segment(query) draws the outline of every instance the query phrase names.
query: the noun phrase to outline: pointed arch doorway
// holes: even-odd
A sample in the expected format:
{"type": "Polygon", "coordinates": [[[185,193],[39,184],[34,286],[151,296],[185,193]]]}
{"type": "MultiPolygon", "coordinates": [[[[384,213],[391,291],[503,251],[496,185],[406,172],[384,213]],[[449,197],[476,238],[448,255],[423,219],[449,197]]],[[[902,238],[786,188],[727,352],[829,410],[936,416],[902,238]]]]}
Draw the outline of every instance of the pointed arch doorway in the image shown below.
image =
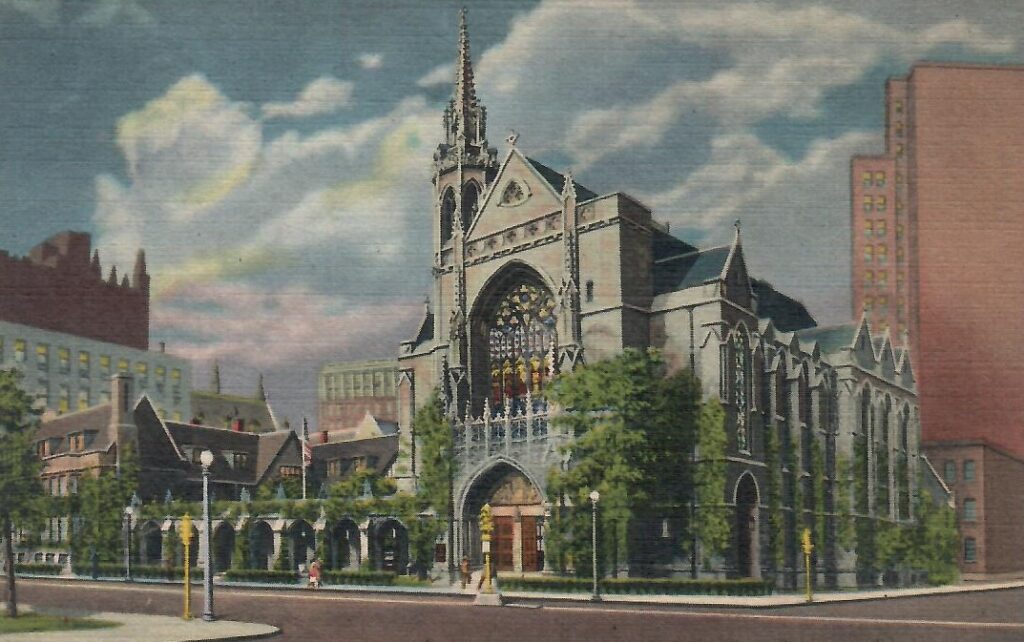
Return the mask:
{"type": "Polygon", "coordinates": [[[543,570],[543,532],[544,514],[543,499],[539,490],[517,467],[505,462],[499,462],[474,480],[465,498],[463,509],[463,540],[466,554],[474,565],[483,564],[483,559],[478,518],[481,509],[486,503],[491,505],[494,525],[491,549],[497,571],[514,572],[533,572],[543,570]]]}
{"type": "Polygon", "coordinates": [[[744,473],[737,483],[735,496],[736,516],[736,557],[738,574],[742,577],[760,578],[759,505],[759,492],[752,474],[744,473]]]}

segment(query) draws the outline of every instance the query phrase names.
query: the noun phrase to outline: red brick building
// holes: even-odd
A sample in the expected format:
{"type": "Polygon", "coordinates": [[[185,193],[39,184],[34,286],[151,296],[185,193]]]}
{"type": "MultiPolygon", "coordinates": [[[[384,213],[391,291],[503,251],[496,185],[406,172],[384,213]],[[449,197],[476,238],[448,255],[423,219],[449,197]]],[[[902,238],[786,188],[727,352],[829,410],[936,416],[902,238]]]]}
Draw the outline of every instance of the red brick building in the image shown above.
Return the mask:
{"type": "Polygon", "coordinates": [[[324,364],[319,374],[318,397],[318,430],[331,433],[333,439],[355,437],[356,429],[368,413],[378,420],[389,422],[397,422],[397,398],[395,388],[397,373],[397,363],[393,360],[374,360],[367,361],[324,364]]]}
{"type": "Polygon", "coordinates": [[[942,474],[947,461],[960,473],[954,486],[966,540],[975,546],[963,568],[966,575],[1024,571],[1024,558],[1012,550],[1012,532],[1024,527],[1024,510],[1000,503],[1008,501],[1013,478],[1024,478],[1024,335],[1024,282],[1017,267],[1024,263],[1024,94],[1024,67],[923,63],[915,65],[906,77],[889,79],[885,91],[885,154],[855,157],[851,164],[852,291],[854,317],[864,312],[876,327],[888,327],[895,333],[908,331],[919,388],[922,436],[927,452],[942,474]],[[963,468],[972,461],[978,481],[962,482],[963,468]],[[972,499],[975,519],[966,520],[965,500],[972,499]],[[996,470],[982,477],[981,466],[996,470]]]}
{"type": "Polygon", "coordinates": [[[139,250],[131,276],[125,272],[119,281],[116,267],[112,266],[107,278],[103,279],[98,252],[91,252],[90,234],[66,231],[51,237],[31,250],[26,257],[13,257],[0,249],[0,320],[146,350],[149,342],[149,278],[143,251],[139,250]]]}

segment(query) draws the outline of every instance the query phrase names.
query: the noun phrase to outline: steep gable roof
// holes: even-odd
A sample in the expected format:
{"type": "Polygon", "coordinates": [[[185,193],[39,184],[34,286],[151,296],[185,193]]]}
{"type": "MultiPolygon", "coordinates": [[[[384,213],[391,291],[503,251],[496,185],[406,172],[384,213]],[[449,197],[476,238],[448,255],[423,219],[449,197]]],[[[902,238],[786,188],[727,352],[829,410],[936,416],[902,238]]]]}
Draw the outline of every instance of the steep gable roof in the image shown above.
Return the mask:
{"type": "Polygon", "coordinates": [[[845,324],[811,328],[799,330],[796,333],[800,340],[808,344],[815,342],[823,354],[837,353],[841,350],[851,348],[857,333],[857,326],[851,323],[845,324]]]}
{"type": "Polygon", "coordinates": [[[254,397],[247,397],[203,391],[193,391],[191,395],[192,411],[195,416],[202,418],[205,425],[216,426],[220,421],[239,419],[244,420],[246,430],[250,432],[267,432],[277,430],[277,426],[267,401],[254,397]]]}
{"type": "MultiPolygon", "coordinates": [[[[530,157],[525,157],[537,172],[559,195],[563,192],[565,185],[565,176],[557,171],[530,157]]],[[[581,185],[577,181],[573,180],[573,186],[576,192],[577,200],[582,201],[589,200],[598,196],[598,194],[581,185]]]]}
{"type": "Polygon", "coordinates": [[[64,437],[70,434],[87,430],[95,430],[99,432],[94,443],[96,448],[106,449],[106,446],[100,447],[99,442],[105,442],[108,447],[111,440],[109,428],[112,411],[112,406],[108,403],[71,413],[41,420],[40,426],[35,435],[36,440],[64,437]]]}
{"type": "Polygon", "coordinates": [[[352,459],[358,457],[376,457],[374,471],[383,475],[397,458],[399,442],[397,433],[369,439],[353,440],[313,445],[313,451],[314,465],[319,465],[325,462],[336,459],[352,459]]]}
{"type": "Polygon", "coordinates": [[[657,295],[685,289],[721,279],[731,252],[731,245],[717,247],[667,258],[657,261],[654,266],[654,294],[657,295]]]}
{"type": "Polygon", "coordinates": [[[779,292],[769,282],[752,278],[751,285],[758,302],[757,310],[759,318],[767,318],[772,320],[775,328],[785,332],[815,327],[816,322],[803,303],[779,292]]]}

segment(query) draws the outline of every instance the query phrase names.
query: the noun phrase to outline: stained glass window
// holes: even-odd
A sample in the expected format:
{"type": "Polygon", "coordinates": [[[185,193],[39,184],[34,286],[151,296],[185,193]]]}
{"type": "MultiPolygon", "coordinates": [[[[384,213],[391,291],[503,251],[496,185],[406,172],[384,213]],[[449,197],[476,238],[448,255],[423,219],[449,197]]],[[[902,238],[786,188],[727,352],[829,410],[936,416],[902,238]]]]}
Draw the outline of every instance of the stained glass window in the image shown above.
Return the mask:
{"type": "Polygon", "coordinates": [[[490,378],[491,382],[491,405],[496,408],[504,406],[506,402],[514,402],[526,396],[528,389],[532,395],[540,395],[552,365],[552,348],[556,343],[556,318],[554,313],[555,301],[548,291],[535,285],[521,284],[514,287],[500,299],[490,322],[488,330],[490,378]]]}
{"type": "Polygon", "coordinates": [[[734,400],[736,408],[736,414],[737,448],[742,451],[748,450],[747,427],[748,403],[748,379],[749,357],[746,338],[738,336],[734,339],[733,349],[734,359],[733,369],[734,381],[734,400]]]}

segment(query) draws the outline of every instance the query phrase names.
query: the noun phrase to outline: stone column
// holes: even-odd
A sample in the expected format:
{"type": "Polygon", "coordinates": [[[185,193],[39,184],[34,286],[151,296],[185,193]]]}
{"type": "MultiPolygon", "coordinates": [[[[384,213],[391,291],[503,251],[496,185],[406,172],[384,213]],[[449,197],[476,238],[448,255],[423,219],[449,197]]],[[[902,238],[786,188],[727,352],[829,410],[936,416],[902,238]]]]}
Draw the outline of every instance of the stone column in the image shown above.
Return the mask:
{"type": "Polygon", "coordinates": [[[513,517],[513,539],[512,544],[513,566],[513,571],[519,573],[523,573],[523,558],[522,535],[522,517],[518,508],[516,508],[513,517]]]}
{"type": "Polygon", "coordinates": [[[357,568],[361,567],[364,561],[370,560],[370,543],[369,539],[371,534],[370,521],[367,520],[358,525],[360,538],[359,547],[359,554],[357,562],[357,568]]]}

